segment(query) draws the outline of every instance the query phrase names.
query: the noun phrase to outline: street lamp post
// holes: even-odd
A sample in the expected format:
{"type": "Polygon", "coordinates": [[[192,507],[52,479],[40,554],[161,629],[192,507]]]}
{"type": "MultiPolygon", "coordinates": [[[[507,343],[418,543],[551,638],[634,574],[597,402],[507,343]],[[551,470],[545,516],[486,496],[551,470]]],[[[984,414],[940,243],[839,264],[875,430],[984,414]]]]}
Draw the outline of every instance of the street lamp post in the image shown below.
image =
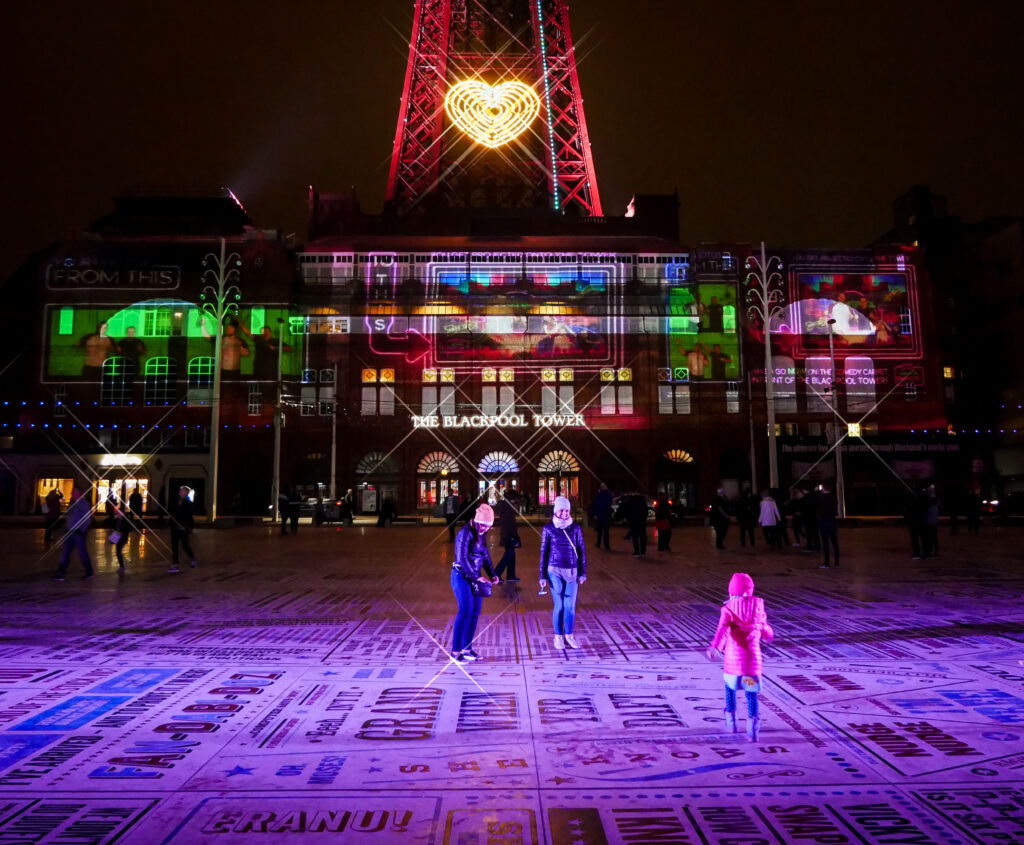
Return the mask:
{"type": "Polygon", "coordinates": [[[332,430],[331,453],[331,471],[329,493],[331,500],[335,500],[336,494],[336,448],[337,426],[337,364],[335,361],[334,368],[334,398],[332,406],[332,430]]]}
{"type": "Polygon", "coordinates": [[[751,286],[747,290],[748,317],[760,319],[764,329],[764,370],[768,434],[769,488],[778,488],[778,476],[774,390],[771,348],[770,325],[773,318],[784,310],[782,284],[782,260],[777,256],[766,256],[765,243],[761,242],[760,257],[755,255],[748,258],[746,283],[751,286]]]}
{"type": "Polygon", "coordinates": [[[241,291],[236,283],[240,278],[241,256],[235,252],[225,256],[225,239],[221,237],[219,255],[209,252],[201,263],[208,268],[202,273],[202,280],[205,284],[200,295],[203,310],[215,319],[214,379],[211,426],[211,522],[216,524],[219,469],[219,445],[222,360],[224,320],[228,315],[237,316],[241,291]]]}
{"type": "Polygon", "coordinates": [[[830,376],[829,395],[830,399],[829,403],[833,413],[833,440],[835,451],[836,473],[836,493],[838,516],[844,519],[846,515],[845,492],[841,446],[840,419],[837,407],[837,377],[834,347],[834,325],[836,321],[833,317],[827,321],[829,332],[830,376]]]}
{"type": "Polygon", "coordinates": [[[285,324],[284,319],[278,318],[277,380],[274,410],[274,465],[272,491],[272,522],[277,523],[282,516],[279,512],[280,482],[281,431],[283,423],[283,385],[282,364],[284,341],[283,335],[285,324]]]}

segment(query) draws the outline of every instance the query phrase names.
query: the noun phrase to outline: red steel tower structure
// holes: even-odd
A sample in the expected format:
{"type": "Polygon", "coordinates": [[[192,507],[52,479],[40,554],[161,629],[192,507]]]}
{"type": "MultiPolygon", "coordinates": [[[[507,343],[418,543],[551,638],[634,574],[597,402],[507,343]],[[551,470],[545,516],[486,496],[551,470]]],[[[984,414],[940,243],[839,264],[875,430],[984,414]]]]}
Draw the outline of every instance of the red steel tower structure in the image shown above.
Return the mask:
{"type": "Polygon", "coordinates": [[[398,214],[418,214],[442,208],[549,208],[557,211],[572,207],[585,216],[602,214],[565,0],[416,0],[412,36],[387,190],[388,205],[398,214]],[[497,144],[503,129],[514,136],[497,144]],[[460,95],[459,85],[471,86],[460,95]]]}

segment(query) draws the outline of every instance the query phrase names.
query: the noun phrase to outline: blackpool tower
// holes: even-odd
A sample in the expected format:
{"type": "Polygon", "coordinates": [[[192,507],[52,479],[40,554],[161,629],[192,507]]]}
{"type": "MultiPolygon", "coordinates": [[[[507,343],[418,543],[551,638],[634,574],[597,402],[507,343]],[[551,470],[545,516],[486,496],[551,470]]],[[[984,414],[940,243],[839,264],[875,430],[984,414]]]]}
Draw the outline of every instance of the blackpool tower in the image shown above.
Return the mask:
{"type": "Polygon", "coordinates": [[[481,208],[573,210],[583,216],[602,215],[565,0],[416,0],[412,36],[387,189],[387,203],[397,214],[418,215],[441,209],[481,208]]]}

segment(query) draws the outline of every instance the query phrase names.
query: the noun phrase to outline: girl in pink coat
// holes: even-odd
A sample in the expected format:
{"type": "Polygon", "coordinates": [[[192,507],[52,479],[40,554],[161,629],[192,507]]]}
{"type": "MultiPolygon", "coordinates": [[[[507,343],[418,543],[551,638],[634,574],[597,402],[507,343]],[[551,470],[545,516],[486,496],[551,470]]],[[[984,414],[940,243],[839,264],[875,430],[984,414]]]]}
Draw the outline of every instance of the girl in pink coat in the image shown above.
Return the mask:
{"type": "Polygon", "coordinates": [[[767,619],[763,599],[754,596],[754,582],[747,573],[735,573],[729,583],[729,600],[723,604],[717,629],[707,651],[708,658],[713,660],[720,656],[724,645],[725,716],[727,728],[733,733],[737,732],[736,703],[736,691],[741,688],[745,691],[748,711],[747,737],[750,742],[757,742],[759,730],[758,702],[763,666],[760,644],[762,636],[768,643],[774,639],[774,633],[767,619]]]}

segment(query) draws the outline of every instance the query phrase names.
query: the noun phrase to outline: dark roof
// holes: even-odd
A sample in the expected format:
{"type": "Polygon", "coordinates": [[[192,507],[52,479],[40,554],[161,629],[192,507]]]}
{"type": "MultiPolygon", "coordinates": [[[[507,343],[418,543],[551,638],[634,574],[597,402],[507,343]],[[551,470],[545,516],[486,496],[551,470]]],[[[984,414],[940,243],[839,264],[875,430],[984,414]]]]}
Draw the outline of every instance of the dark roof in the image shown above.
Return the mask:
{"type": "Polygon", "coordinates": [[[141,237],[161,235],[194,236],[221,236],[240,235],[253,222],[238,202],[230,196],[191,197],[187,196],[130,196],[114,198],[115,210],[91,224],[87,231],[105,236],[137,236],[141,237]]]}

